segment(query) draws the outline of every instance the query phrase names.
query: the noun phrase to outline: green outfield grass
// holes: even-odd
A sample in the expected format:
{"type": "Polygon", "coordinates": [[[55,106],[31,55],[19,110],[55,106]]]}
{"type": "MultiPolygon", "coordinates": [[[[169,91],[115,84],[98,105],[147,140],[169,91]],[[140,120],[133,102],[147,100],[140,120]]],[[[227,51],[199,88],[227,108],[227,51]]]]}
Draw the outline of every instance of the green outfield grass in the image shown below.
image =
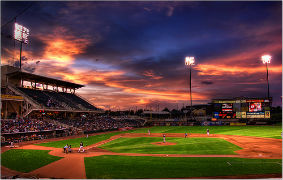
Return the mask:
{"type": "Polygon", "coordinates": [[[53,156],[48,154],[49,151],[45,150],[27,150],[17,149],[13,149],[5,152],[1,154],[1,165],[2,165],[10,169],[15,170],[21,172],[29,172],[58,160],[62,158],[61,157],[53,156]]]}
{"type": "Polygon", "coordinates": [[[37,144],[38,145],[42,146],[62,148],[67,144],[71,144],[73,148],[74,147],[79,147],[81,140],[86,145],[91,145],[101,141],[109,138],[117,134],[126,133],[148,133],[148,129],[150,129],[152,133],[186,133],[184,132],[191,133],[201,133],[205,134],[207,128],[209,129],[211,134],[216,134],[237,135],[250,136],[265,137],[272,138],[281,139],[281,135],[282,127],[280,126],[155,126],[148,128],[140,128],[135,130],[131,130],[122,132],[118,132],[102,134],[101,135],[89,136],[89,138],[77,138],[59,141],[37,144]]]}
{"type": "Polygon", "coordinates": [[[263,137],[281,139],[282,126],[152,126],[154,127],[146,128],[142,128],[131,131],[129,132],[134,133],[148,133],[148,129],[150,129],[151,133],[200,133],[204,134],[206,133],[206,129],[209,129],[211,134],[216,134],[235,135],[250,136],[263,137]]]}
{"type": "Polygon", "coordinates": [[[223,139],[219,138],[177,138],[167,137],[166,140],[168,142],[176,143],[176,145],[162,146],[155,145],[150,143],[157,142],[161,142],[163,141],[162,137],[158,138],[159,137],[140,137],[136,138],[120,138],[112,141],[98,147],[115,152],[122,153],[134,153],[157,154],[237,154],[233,151],[243,149],[223,139]]]}
{"type": "Polygon", "coordinates": [[[202,158],[166,157],[168,158],[161,157],[115,156],[108,156],[103,156],[89,157],[85,158],[85,166],[87,179],[114,179],[118,178],[121,179],[152,178],[175,178],[194,177],[217,176],[239,175],[254,174],[259,174],[282,173],[282,163],[280,159],[253,159],[231,158],[202,158]]]}
{"type": "Polygon", "coordinates": [[[84,146],[91,145],[107,139],[108,139],[112,136],[123,133],[124,132],[115,132],[113,133],[109,133],[92,136],[87,137],[89,138],[84,137],[80,138],[67,139],[67,140],[56,141],[44,143],[36,144],[37,145],[49,147],[62,148],[67,144],[70,145],[72,145],[73,148],[78,147],[79,147],[81,141],[82,142],[84,143],[84,146]]]}

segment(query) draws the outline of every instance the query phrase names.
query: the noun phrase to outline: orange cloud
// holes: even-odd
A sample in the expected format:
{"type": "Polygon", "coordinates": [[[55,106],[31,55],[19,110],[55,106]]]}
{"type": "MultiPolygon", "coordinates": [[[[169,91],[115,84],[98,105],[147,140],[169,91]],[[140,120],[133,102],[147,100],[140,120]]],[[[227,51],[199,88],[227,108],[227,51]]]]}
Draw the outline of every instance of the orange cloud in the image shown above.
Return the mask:
{"type": "MultiPolygon", "coordinates": [[[[84,53],[86,48],[92,42],[86,38],[79,38],[70,33],[66,28],[62,27],[58,27],[53,30],[53,32],[47,35],[38,34],[34,34],[34,36],[37,36],[46,46],[40,57],[35,57],[32,52],[26,49],[23,50],[22,55],[26,57],[30,60],[30,59],[34,59],[38,60],[42,62],[49,62],[57,66],[67,66],[73,63],[75,56],[84,53]]],[[[2,63],[10,64],[8,62],[14,59],[19,60],[19,49],[10,49],[4,48],[5,55],[1,56],[2,63]]]]}
{"type": "Polygon", "coordinates": [[[56,38],[56,39],[46,41],[45,39],[47,46],[45,49],[44,55],[44,59],[53,60],[59,63],[59,64],[64,63],[65,65],[70,64],[71,64],[74,59],[74,56],[79,54],[83,53],[85,48],[86,48],[89,43],[88,40],[82,39],[68,40],[60,38],[56,38]]]}
{"type": "Polygon", "coordinates": [[[164,78],[162,76],[158,76],[154,74],[155,73],[151,70],[147,71],[145,71],[143,75],[151,78],[152,79],[158,80],[164,78]]]}
{"type": "MultiPolygon", "coordinates": [[[[146,97],[154,99],[167,100],[174,100],[172,101],[181,100],[187,100],[189,97],[189,93],[184,93],[172,91],[165,91],[147,90],[137,88],[133,88],[124,86],[117,83],[110,82],[106,82],[106,86],[107,85],[111,87],[121,88],[123,91],[131,94],[142,95],[146,97]]],[[[195,100],[202,100],[207,98],[207,97],[198,93],[193,93],[192,97],[193,96],[195,100]]]]}
{"type": "Polygon", "coordinates": [[[44,50],[43,55],[43,59],[46,60],[51,60],[59,66],[64,66],[72,64],[75,58],[74,56],[85,52],[85,50],[90,43],[91,43],[89,39],[85,38],[79,38],[75,36],[64,27],[58,27],[54,29],[52,34],[46,35],[47,36],[38,35],[40,40],[46,44],[46,48],[44,50]]]}
{"type": "MultiPolygon", "coordinates": [[[[250,67],[236,66],[220,65],[202,64],[198,64],[200,65],[196,65],[195,69],[196,69],[201,72],[197,73],[200,75],[217,75],[215,76],[226,74],[236,74],[240,73],[251,74],[262,72],[266,72],[266,68],[264,65],[259,67],[250,67]]],[[[268,68],[270,72],[279,73],[283,72],[282,71],[282,66],[272,66],[268,68]]]]}
{"type": "Polygon", "coordinates": [[[211,64],[217,65],[218,64],[224,64],[229,65],[232,63],[237,64],[242,63],[246,63],[246,61],[250,61],[251,59],[255,59],[255,61],[261,61],[261,56],[266,53],[276,51],[282,51],[282,44],[280,43],[276,43],[278,44],[272,43],[274,44],[267,45],[263,47],[252,50],[246,51],[244,51],[240,53],[229,54],[224,56],[218,57],[220,58],[207,59],[205,60],[211,64]]]}
{"type": "MultiPolygon", "coordinates": [[[[74,70],[74,73],[60,72],[54,72],[53,74],[61,76],[63,80],[69,81],[81,84],[87,84],[90,82],[99,82],[103,83],[107,86],[113,88],[118,88],[122,92],[125,94],[141,96],[151,99],[168,100],[172,101],[183,100],[187,100],[189,97],[189,93],[185,93],[174,91],[165,91],[151,90],[147,90],[139,88],[129,87],[122,84],[123,81],[119,82],[115,81],[110,77],[117,76],[122,76],[126,73],[122,71],[101,72],[97,71],[91,71],[87,72],[79,70],[74,70]]],[[[200,100],[207,99],[207,97],[198,93],[194,92],[192,97],[196,100],[200,100]]],[[[145,99],[141,100],[143,101],[136,102],[139,104],[146,103],[145,99]]]]}
{"type": "MultiPolygon", "coordinates": [[[[1,64],[10,64],[11,66],[12,61],[19,61],[20,57],[20,53],[19,49],[13,49],[3,48],[4,53],[1,54],[1,64]]],[[[26,61],[32,60],[31,59],[32,56],[33,58],[32,51],[27,50],[23,50],[22,53],[22,57],[26,57],[27,59],[26,61]]]]}
{"type": "Polygon", "coordinates": [[[74,73],[60,72],[61,71],[55,72],[53,74],[61,76],[62,78],[63,79],[67,81],[71,81],[75,83],[82,84],[87,84],[90,82],[96,81],[97,82],[103,82],[107,81],[107,78],[109,78],[113,76],[117,76],[122,75],[125,73],[121,71],[110,71],[112,72],[106,71],[88,71],[88,72],[80,70],[74,69],[74,73]]]}
{"type": "Polygon", "coordinates": [[[148,104],[150,101],[146,99],[141,99],[136,103],[139,104],[148,104]]]}

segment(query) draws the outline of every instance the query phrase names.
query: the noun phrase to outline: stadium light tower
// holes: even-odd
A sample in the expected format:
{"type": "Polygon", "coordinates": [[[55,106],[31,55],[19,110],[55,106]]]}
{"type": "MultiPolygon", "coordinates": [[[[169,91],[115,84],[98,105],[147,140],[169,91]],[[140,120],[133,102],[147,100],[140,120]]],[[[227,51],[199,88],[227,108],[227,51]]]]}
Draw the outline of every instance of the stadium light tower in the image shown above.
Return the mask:
{"type": "Polygon", "coordinates": [[[22,49],[22,45],[23,43],[28,44],[29,29],[27,29],[27,28],[23,26],[18,24],[19,23],[15,23],[14,30],[14,39],[20,42],[20,70],[21,68],[22,49]]]}
{"type": "Polygon", "coordinates": [[[190,72],[190,79],[189,77],[190,83],[190,100],[191,104],[190,109],[192,113],[192,98],[191,83],[191,66],[194,65],[195,61],[194,57],[186,57],[185,60],[185,65],[188,66],[189,66],[190,72]]]}
{"type": "Polygon", "coordinates": [[[268,71],[268,65],[271,61],[271,58],[273,58],[269,55],[264,55],[261,57],[263,64],[266,64],[267,76],[267,81],[268,95],[268,100],[269,98],[269,86],[268,71]]]}

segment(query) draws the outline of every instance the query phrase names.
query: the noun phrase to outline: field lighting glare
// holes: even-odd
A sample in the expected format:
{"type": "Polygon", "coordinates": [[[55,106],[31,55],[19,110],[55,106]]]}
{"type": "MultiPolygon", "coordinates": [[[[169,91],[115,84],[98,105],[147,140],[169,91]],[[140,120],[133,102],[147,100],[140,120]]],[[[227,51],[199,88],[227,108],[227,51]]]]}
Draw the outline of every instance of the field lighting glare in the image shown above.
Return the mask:
{"type": "Polygon", "coordinates": [[[23,43],[28,44],[29,29],[28,29],[25,27],[16,23],[15,22],[14,33],[14,39],[23,43]]]}
{"type": "Polygon", "coordinates": [[[21,70],[21,66],[22,62],[21,64],[22,54],[22,44],[25,43],[23,44],[28,44],[29,29],[23,26],[18,24],[19,23],[15,23],[14,26],[14,39],[20,42],[20,68],[21,70]]]}
{"type": "Polygon", "coordinates": [[[261,57],[263,64],[270,63],[271,59],[271,56],[269,55],[264,55],[261,57]]]}
{"type": "Polygon", "coordinates": [[[194,57],[186,57],[185,60],[185,65],[194,65],[195,61],[194,57]]]}

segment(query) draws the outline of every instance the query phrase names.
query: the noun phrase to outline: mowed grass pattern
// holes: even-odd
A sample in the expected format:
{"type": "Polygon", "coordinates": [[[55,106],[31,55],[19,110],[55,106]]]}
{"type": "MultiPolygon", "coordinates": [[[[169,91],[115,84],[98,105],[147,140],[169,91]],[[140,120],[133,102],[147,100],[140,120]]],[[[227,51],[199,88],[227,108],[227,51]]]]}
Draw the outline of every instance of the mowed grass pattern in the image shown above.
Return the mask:
{"type": "Polygon", "coordinates": [[[142,157],[134,156],[99,156],[95,157],[89,157],[85,158],[85,166],[87,179],[123,179],[154,178],[182,178],[195,177],[218,176],[238,175],[259,174],[282,173],[282,163],[280,159],[253,159],[231,158],[201,158],[167,157],[150,157],[146,156],[142,157]]]}
{"type": "Polygon", "coordinates": [[[159,137],[140,137],[136,138],[120,138],[109,142],[98,147],[115,152],[122,153],[133,153],[156,154],[237,154],[233,151],[243,149],[223,139],[219,138],[177,138],[167,137],[166,142],[176,143],[176,145],[163,146],[151,144],[151,143],[156,142],[161,142],[163,141],[162,137],[158,138],[159,137]]]}
{"type": "Polygon", "coordinates": [[[131,131],[129,132],[134,133],[148,133],[148,129],[150,129],[151,133],[197,133],[204,134],[206,133],[206,129],[209,129],[211,134],[218,134],[231,135],[252,136],[261,137],[272,138],[281,139],[282,126],[153,126],[155,127],[146,128],[142,128],[131,131]]]}
{"type": "Polygon", "coordinates": [[[15,170],[21,172],[29,172],[36,169],[49,164],[60,159],[61,159],[61,157],[53,156],[48,154],[49,150],[27,150],[17,149],[13,149],[5,152],[1,154],[1,165],[2,165],[10,169],[15,170]]]}
{"type": "Polygon", "coordinates": [[[84,143],[84,146],[91,145],[107,139],[108,139],[113,136],[119,134],[124,133],[122,132],[115,132],[113,133],[109,133],[92,136],[87,137],[89,138],[84,137],[80,138],[67,139],[67,140],[56,141],[44,143],[36,144],[36,145],[48,147],[63,148],[66,144],[71,145],[72,145],[73,148],[79,147],[81,141],[82,142],[84,143]]]}

